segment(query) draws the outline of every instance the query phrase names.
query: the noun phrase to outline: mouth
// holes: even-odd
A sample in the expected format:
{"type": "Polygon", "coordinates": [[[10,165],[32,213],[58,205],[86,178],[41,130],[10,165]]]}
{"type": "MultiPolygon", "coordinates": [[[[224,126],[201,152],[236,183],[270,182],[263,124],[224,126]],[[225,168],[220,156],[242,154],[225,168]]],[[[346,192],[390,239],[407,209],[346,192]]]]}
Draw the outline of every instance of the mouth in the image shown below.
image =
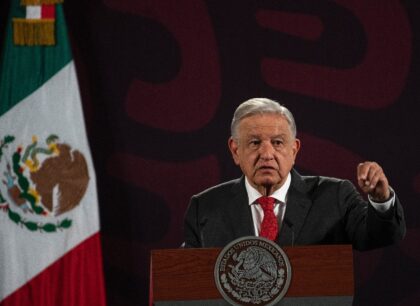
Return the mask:
{"type": "Polygon", "coordinates": [[[276,171],[276,168],[275,168],[271,166],[259,166],[261,167],[257,167],[257,171],[276,171]]]}

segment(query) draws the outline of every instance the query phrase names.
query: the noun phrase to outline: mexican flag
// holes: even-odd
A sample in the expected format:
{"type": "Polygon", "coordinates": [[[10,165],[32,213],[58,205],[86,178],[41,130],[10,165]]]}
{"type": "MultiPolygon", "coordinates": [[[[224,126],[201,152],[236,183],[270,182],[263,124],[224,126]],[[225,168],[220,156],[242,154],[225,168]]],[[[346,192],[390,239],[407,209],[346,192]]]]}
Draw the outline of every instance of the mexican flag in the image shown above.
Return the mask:
{"type": "Polygon", "coordinates": [[[62,7],[59,0],[12,0],[4,47],[0,61],[0,306],[19,305],[26,306],[105,305],[105,297],[99,231],[99,221],[96,179],[86,134],[81,102],[74,63],[72,57],[62,7]]]}

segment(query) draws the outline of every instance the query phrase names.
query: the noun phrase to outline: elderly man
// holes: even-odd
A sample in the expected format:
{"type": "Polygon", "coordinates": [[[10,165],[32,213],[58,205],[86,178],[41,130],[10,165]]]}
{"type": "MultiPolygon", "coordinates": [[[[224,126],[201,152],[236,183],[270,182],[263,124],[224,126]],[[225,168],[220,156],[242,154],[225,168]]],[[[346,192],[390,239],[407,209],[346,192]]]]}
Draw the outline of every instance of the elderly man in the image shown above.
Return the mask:
{"type": "Polygon", "coordinates": [[[239,166],[244,174],[241,178],[220,184],[193,196],[185,216],[185,247],[223,247],[231,241],[244,236],[262,236],[275,241],[280,245],[339,244],[352,244],[355,249],[364,250],[391,244],[401,240],[405,234],[405,223],[402,208],[381,167],[376,162],[365,162],[357,165],[357,181],[362,191],[367,194],[367,201],[362,198],[352,183],[346,180],[317,176],[301,176],[293,167],[301,143],[296,137],[296,125],[292,114],[288,109],[274,101],[263,98],[255,98],[244,102],[236,110],[232,121],[230,137],[228,143],[235,164],[239,166]]]}

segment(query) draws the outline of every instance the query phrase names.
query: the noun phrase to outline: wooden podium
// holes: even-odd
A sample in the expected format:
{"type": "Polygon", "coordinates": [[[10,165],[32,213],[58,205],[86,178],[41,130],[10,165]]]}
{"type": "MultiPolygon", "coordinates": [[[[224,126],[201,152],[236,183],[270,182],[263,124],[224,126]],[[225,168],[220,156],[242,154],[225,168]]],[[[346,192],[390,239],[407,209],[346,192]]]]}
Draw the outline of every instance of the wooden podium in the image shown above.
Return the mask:
{"type": "MultiPolygon", "coordinates": [[[[353,265],[353,254],[351,245],[325,245],[323,246],[299,246],[282,248],[287,255],[291,263],[292,275],[290,286],[285,296],[277,305],[286,306],[309,305],[313,306],[352,305],[354,290],[353,265]]],[[[224,306],[229,305],[222,297],[217,289],[214,279],[214,265],[221,249],[177,249],[155,250],[151,251],[150,284],[150,305],[163,306],[175,305],[190,306],[196,305],[203,306],[224,306]]]]}

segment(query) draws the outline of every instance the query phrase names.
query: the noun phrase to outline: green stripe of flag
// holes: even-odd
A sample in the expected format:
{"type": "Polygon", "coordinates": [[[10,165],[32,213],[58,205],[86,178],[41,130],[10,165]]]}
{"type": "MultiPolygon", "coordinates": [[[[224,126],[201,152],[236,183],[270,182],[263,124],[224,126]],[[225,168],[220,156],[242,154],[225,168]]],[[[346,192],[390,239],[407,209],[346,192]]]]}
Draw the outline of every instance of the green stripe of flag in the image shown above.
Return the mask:
{"type": "Polygon", "coordinates": [[[63,67],[70,62],[72,58],[62,6],[61,4],[56,5],[56,46],[14,46],[13,39],[12,18],[17,17],[23,17],[25,14],[25,7],[19,5],[20,0],[12,0],[11,9],[7,25],[6,40],[4,44],[4,50],[0,62],[0,117],[23,99],[32,93],[54,75],[63,67]]]}

